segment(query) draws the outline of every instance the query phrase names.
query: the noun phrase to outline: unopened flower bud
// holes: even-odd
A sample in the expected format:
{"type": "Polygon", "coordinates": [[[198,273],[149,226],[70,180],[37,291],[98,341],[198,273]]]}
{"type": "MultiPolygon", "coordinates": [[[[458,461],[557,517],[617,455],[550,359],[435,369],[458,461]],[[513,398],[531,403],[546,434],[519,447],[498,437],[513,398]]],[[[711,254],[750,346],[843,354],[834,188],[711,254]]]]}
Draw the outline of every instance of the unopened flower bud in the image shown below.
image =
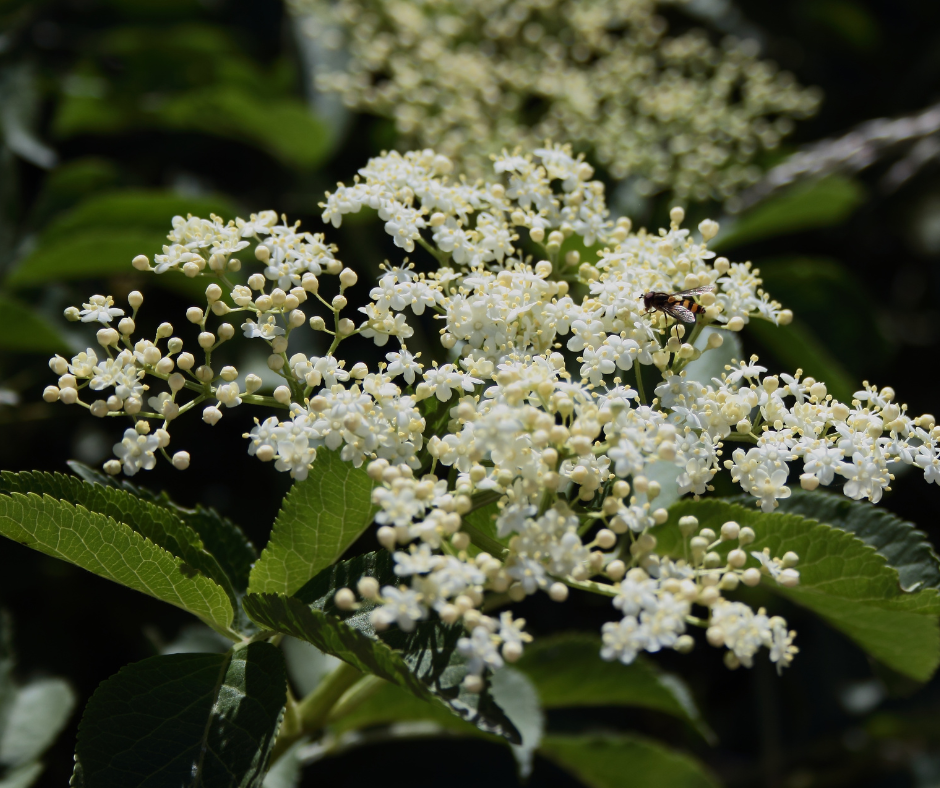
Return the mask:
{"type": "Polygon", "coordinates": [[[337,590],[334,596],[334,603],[339,610],[345,611],[349,611],[354,609],[356,605],[356,598],[354,592],[348,588],[344,587],[337,590]]]}
{"type": "Polygon", "coordinates": [[[186,315],[187,320],[194,324],[200,324],[204,318],[203,310],[195,306],[187,308],[186,315]]]}
{"type": "Polygon", "coordinates": [[[220,409],[214,406],[207,406],[203,412],[203,421],[210,425],[215,425],[222,417],[222,413],[220,409]]]}
{"type": "Polygon", "coordinates": [[[132,259],[132,266],[137,270],[141,271],[145,271],[150,270],[150,263],[148,257],[144,255],[138,255],[132,259]]]}
{"type": "Polygon", "coordinates": [[[190,464],[190,453],[183,451],[179,451],[174,454],[172,458],[172,465],[178,470],[186,470],[190,464]]]}

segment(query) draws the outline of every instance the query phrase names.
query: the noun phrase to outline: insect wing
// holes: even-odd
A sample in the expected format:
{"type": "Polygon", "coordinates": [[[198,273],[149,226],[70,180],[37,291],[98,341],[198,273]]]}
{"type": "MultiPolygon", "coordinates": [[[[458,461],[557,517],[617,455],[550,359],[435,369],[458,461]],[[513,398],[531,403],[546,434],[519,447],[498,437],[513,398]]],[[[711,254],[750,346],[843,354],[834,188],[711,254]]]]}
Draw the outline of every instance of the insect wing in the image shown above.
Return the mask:
{"type": "Polygon", "coordinates": [[[696,315],[688,309],[678,304],[665,304],[660,307],[662,311],[679,320],[686,323],[696,323],[696,315]]]}
{"type": "Polygon", "coordinates": [[[714,284],[700,287],[674,293],[670,295],[670,300],[681,300],[684,298],[709,292],[712,292],[715,288],[714,284]]]}

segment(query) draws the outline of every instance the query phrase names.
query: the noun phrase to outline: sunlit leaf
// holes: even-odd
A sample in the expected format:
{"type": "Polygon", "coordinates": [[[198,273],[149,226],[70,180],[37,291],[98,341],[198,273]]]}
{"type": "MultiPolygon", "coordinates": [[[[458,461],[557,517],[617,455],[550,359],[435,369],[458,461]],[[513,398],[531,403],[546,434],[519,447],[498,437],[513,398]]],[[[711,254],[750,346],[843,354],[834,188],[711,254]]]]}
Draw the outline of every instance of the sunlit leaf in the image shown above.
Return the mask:
{"type": "MultiPolygon", "coordinates": [[[[769,579],[765,581],[769,588],[818,614],[887,666],[921,682],[931,677],[940,660],[940,595],[934,588],[907,594],[902,589],[898,573],[873,547],[846,531],[793,514],[763,513],[756,509],[719,500],[685,501],[672,505],[669,524],[656,529],[658,548],[665,555],[682,556],[682,541],[675,524],[680,516],[695,515],[702,526],[718,532],[724,522],[732,520],[755,529],[757,539],[747,550],[761,551],[766,546],[775,557],[792,550],[799,555],[800,585],[792,589],[783,588],[769,579]]],[[[715,548],[720,553],[730,550],[730,542],[715,548]]]]}
{"type": "Polygon", "coordinates": [[[129,525],[48,496],[13,494],[0,496],[0,534],[47,555],[63,560],[193,613],[209,625],[222,632],[229,632],[234,613],[230,600],[224,589],[212,580],[198,573],[183,561],[134,531],[129,525]]]}
{"type": "Polygon", "coordinates": [[[335,562],[371,523],[375,510],[371,501],[372,481],[364,469],[342,461],[337,453],[321,448],[307,478],[294,484],[285,499],[274,525],[270,539],[251,573],[249,590],[254,593],[294,593],[318,573],[335,562]]]}

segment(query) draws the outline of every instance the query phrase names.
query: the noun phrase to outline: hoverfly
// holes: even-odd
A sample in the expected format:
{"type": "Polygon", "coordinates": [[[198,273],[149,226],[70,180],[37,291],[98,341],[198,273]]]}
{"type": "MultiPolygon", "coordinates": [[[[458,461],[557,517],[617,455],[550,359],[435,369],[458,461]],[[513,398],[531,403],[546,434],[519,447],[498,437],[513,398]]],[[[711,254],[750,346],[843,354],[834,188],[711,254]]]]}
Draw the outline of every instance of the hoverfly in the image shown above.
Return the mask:
{"type": "Polygon", "coordinates": [[[673,293],[651,291],[644,294],[643,299],[647,312],[660,311],[684,323],[696,323],[696,314],[704,312],[705,307],[692,300],[691,296],[714,291],[714,284],[673,293]]]}

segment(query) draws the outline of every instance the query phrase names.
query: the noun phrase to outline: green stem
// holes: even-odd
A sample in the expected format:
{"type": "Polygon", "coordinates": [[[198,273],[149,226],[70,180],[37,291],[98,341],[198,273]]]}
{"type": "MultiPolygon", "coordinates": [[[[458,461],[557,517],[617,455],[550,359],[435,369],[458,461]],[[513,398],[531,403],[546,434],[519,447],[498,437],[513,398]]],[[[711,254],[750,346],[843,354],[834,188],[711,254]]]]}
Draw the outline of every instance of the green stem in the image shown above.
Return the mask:
{"type": "Polygon", "coordinates": [[[636,375],[637,389],[641,405],[642,404],[646,404],[646,399],[642,377],[641,366],[638,361],[634,366],[636,375]]]}
{"type": "Polygon", "coordinates": [[[568,577],[552,576],[557,580],[572,588],[591,592],[606,596],[613,597],[618,594],[618,589],[609,584],[590,581],[578,581],[568,577]]]}
{"type": "Polygon", "coordinates": [[[385,680],[373,675],[363,677],[348,690],[342,696],[330,711],[327,719],[328,723],[338,720],[350,714],[388,683],[385,680]]]}
{"type": "Polygon", "coordinates": [[[303,737],[318,733],[326,725],[332,710],[347,691],[363,677],[363,673],[343,661],[334,671],[324,678],[316,688],[301,701],[292,703],[289,697],[284,719],[272,752],[271,762],[273,763],[296,742],[303,737]]]}

